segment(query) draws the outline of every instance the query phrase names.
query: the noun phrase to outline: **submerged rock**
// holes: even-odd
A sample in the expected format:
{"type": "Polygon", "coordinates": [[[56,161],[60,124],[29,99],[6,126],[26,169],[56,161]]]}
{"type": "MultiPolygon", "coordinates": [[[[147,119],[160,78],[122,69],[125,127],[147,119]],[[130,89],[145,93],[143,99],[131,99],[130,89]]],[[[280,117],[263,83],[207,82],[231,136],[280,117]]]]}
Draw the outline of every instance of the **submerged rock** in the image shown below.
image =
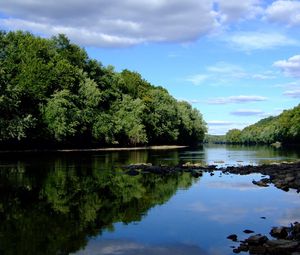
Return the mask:
{"type": "Polygon", "coordinates": [[[269,185],[265,182],[261,180],[259,181],[258,182],[253,180],[252,182],[253,184],[258,186],[261,187],[268,187],[269,185]]]}
{"type": "Polygon", "coordinates": [[[254,231],[246,229],[247,230],[242,231],[247,234],[254,233],[254,231]]]}
{"type": "Polygon", "coordinates": [[[271,236],[277,238],[286,238],[288,236],[288,232],[286,227],[273,227],[270,233],[271,236]]]}
{"type": "Polygon", "coordinates": [[[227,235],[227,239],[229,239],[233,241],[237,241],[237,235],[236,234],[232,234],[228,236],[227,235]]]}

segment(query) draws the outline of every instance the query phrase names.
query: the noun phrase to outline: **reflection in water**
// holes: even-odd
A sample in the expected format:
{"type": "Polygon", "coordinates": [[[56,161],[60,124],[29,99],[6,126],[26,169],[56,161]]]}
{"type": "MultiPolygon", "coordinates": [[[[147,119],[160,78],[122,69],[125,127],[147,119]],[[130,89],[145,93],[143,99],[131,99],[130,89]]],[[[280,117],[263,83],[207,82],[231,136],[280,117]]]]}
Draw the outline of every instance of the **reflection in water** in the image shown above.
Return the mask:
{"type": "Polygon", "coordinates": [[[299,158],[299,152],[286,151],[262,147],[207,146],[203,148],[174,150],[170,151],[140,151],[88,153],[41,154],[0,154],[0,254],[8,255],[35,254],[41,255],[84,254],[117,254],[121,255],[142,254],[193,254],[201,255],[208,254],[231,254],[230,244],[225,237],[234,232],[243,240],[243,229],[248,228],[260,233],[268,232],[271,226],[299,219],[299,210],[298,195],[284,192],[273,187],[259,188],[251,183],[252,179],[259,179],[262,175],[240,176],[227,175],[216,172],[214,176],[205,173],[198,183],[187,173],[161,176],[148,174],[133,176],[126,175],[117,167],[134,163],[144,163],[176,165],[187,161],[212,163],[217,160],[224,160],[226,164],[235,164],[239,161],[259,163],[265,160],[283,160],[299,158]],[[266,216],[267,220],[262,220],[260,216],[266,216]]]}
{"type": "Polygon", "coordinates": [[[200,161],[207,164],[228,165],[237,165],[260,164],[264,164],[276,161],[292,161],[296,160],[300,158],[300,150],[289,149],[285,148],[277,148],[270,146],[252,146],[230,145],[205,145],[202,149],[192,150],[185,150],[180,153],[180,159],[182,160],[196,162],[200,161]]]}
{"type": "Polygon", "coordinates": [[[128,223],[140,221],[150,208],[158,204],[163,204],[175,193],[178,188],[187,189],[193,182],[192,177],[186,173],[167,176],[147,175],[129,176],[120,171],[113,172],[101,170],[106,163],[111,166],[106,156],[102,162],[99,158],[64,159],[59,158],[48,164],[42,164],[44,168],[38,169],[42,162],[18,163],[14,166],[7,165],[1,168],[0,177],[0,254],[68,254],[84,247],[87,243],[88,237],[98,235],[104,229],[113,230],[113,223],[118,222],[128,223]]]}
{"type": "Polygon", "coordinates": [[[94,241],[92,240],[84,251],[80,251],[75,254],[78,255],[87,255],[85,254],[94,255],[135,255],[139,254],[144,255],[171,255],[169,254],[176,255],[206,255],[208,254],[195,245],[180,244],[170,245],[166,245],[154,246],[156,245],[149,246],[131,241],[127,240],[110,240],[94,241]]]}

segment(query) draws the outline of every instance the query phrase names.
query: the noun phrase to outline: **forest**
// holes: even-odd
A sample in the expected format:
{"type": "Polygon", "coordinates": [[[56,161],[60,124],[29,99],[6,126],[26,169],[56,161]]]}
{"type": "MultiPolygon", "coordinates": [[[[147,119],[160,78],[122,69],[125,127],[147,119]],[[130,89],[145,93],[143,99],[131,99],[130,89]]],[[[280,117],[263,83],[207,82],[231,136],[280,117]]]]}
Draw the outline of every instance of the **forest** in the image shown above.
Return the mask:
{"type": "Polygon", "coordinates": [[[300,104],[292,109],[283,111],[279,116],[265,118],[252,125],[248,126],[242,130],[236,129],[229,130],[226,134],[226,143],[243,144],[271,144],[277,142],[284,144],[300,144],[300,104]]]}
{"type": "Polygon", "coordinates": [[[84,49],[74,44],[64,35],[60,35],[47,39],[36,36],[28,32],[8,32],[1,31],[0,37],[0,148],[27,148],[70,147],[117,146],[129,146],[153,144],[194,144],[202,141],[206,132],[206,125],[200,112],[185,101],[177,101],[162,87],[153,85],[143,79],[139,73],[127,70],[119,72],[115,71],[113,66],[104,66],[98,61],[90,58],[84,49]]]}

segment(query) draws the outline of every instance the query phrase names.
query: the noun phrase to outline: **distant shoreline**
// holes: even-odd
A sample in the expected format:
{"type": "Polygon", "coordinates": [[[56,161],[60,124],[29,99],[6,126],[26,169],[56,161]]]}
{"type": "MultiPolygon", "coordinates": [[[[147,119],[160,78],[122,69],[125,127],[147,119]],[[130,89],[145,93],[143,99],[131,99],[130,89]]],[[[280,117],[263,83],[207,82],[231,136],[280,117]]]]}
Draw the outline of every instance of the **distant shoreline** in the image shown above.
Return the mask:
{"type": "Polygon", "coordinates": [[[0,154],[5,153],[28,153],[49,152],[88,152],[109,151],[127,151],[148,150],[168,150],[186,148],[189,146],[177,145],[157,145],[155,146],[150,146],[130,147],[106,147],[102,148],[74,149],[34,149],[14,150],[0,150],[0,154]]]}

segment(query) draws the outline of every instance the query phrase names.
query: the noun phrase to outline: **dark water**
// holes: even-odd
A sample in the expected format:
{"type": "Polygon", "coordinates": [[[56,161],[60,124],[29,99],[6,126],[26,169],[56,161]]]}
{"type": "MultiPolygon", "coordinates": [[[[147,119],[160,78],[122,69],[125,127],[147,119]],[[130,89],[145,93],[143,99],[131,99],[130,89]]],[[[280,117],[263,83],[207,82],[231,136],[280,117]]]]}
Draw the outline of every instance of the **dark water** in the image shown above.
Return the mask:
{"type": "Polygon", "coordinates": [[[300,158],[300,153],[295,150],[281,150],[265,147],[241,147],[210,146],[202,148],[161,151],[148,151],[44,154],[40,153],[30,154],[0,154],[0,254],[83,254],[88,255],[109,254],[113,255],[154,254],[191,254],[204,255],[231,254],[234,243],[225,238],[230,234],[235,233],[242,239],[248,236],[241,231],[251,229],[258,233],[267,234],[272,226],[285,225],[295,221],[300,221],[300,196],[294,191],[285,192],[274,187],[260,188],[250,183],[254,179],[260,179],[260,174],[246,176],[226,175],[216,172],[214,176],[207,174],[197,179],[186,173],[164,176],[146,174],[135,176],[126,175],[118,166],[132,163],[149,162],[156,164],[165,164],[174,165],[184,162],[204,162],[221,165],[234,164],[259,164],[274,161],[288,161],[300,158]]]}

